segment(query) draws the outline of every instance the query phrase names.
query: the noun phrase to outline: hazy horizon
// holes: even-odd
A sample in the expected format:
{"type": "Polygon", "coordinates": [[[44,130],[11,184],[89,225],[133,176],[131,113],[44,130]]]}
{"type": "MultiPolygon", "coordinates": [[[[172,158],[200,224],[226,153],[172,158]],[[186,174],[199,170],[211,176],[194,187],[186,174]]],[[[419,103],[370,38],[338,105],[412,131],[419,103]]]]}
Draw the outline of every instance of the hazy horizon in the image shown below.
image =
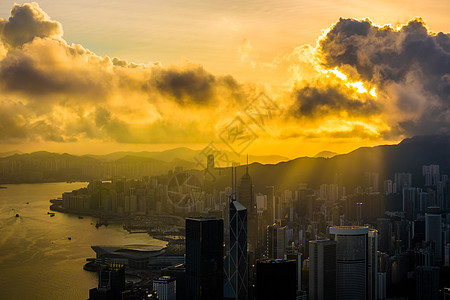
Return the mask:
{"type": "MultiPolygon", "coordinates": [[[[203,148],[200,147],[196,148],[186,146],[182,146],[169,148],[171,147],[169,146],[160,150],[139,150],[135,151],[131,150],[117,150],[111,151],[105,150],[102,152],[90,152],[87,149],[86,152],[71,152],[65,151],[59,152],[55,151],[51,151],[44,149],[30,151],[26,152],[15,149],[7,151],[0,152],[0,157],[7,157],[4,155],[10,153],[25,154],[29,154],[37,152],[44,152],[60,154],[67,154],[79,156],[90,156],[88,155],[97,156],[105,156],[116,153],[160,153],[173,150],[184,149],[195,151],[201,151],[203,148]]],[[[289,157],[281,155],[275,153],[271,154],[267,154],[257,155],[250,153],[245,153],[240,155],[242,158],[248,155],[256,157],[271,157],[269,156],[282,157],[291,160],[300,157],[316,157],[322,154],[332,155],[336,155],[347,154],[362,147],[359,147],[355,149],[348,152],[340,153],[335,152],[326,150],[326,149],[318,152],[313,155],[309,156],[307,155],[303,156],[299,156],[289,157]]],[[[392,144],[382,144],[385,145],[394,145],[398,143],[394,143],[392,144]]]]}

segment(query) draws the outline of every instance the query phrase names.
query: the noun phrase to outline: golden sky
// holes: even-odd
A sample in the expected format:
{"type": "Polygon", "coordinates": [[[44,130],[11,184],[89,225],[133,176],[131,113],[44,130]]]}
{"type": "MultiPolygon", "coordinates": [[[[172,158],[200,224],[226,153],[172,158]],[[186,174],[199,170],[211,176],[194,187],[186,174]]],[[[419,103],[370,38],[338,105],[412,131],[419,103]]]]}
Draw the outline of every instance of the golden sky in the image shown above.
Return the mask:
{"type": "Polygon", "coordinates": [[[450,23],[448,19],[450,5],[448,1],[309,1],[199,1],[63,1],[16,4],[5,0],[0,3],[0,58],[0,152],[19,150],[25,152],[41,150],[79,154],[121,151],[161,150],[181,146],[201,149],[211,143],[222,149],[259,155],[278,154],[292,158],[316,153],[323,150],[345,153],[360,147],[397,142],[415,134],[450,134],[450,23]]]}

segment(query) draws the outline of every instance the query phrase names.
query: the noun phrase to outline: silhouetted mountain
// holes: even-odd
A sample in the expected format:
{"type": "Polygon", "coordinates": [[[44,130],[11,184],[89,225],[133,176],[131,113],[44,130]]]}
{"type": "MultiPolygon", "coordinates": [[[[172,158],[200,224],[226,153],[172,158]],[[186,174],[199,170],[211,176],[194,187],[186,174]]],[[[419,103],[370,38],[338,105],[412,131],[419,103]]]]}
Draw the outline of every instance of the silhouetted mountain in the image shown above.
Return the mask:
{"type": "MultiPolygon", "coordinates": [[[[283,161],[287,161],[290,159],[289,158],[282,156],[277,155],[259,156],[249,155],[249,163],[253,163],[256,162],[264,164],[273,164],[278,163],[283,161]]],[[[242,156],[241,160],[240,161],[241,164],[243,164],[246,162],[244,160],[245,156],[242,156]]]]}
{"type": "MultiPolygon", "coordinates": [[[[396,172],[411,172],[414,186],[423,186],[422,165],[439,164],[441,173],[450,174],[450,136],[428,136],[426,137],[415,137],[406,139],[397,145],[386,145],[360,148],[347,154],[337,155],[332,158],[317,158],[303,157],[273,165],[265,165],[254,163],[249,166],[249,172],[255,186],[255,192],[263,192],[266,186],[274,185],[277,191],[281,192],[286,189],[296,189],[300,183],[307,183],[310,187],[317,188],[323,183],[333,183],[335,174],[342,173],[343,183],[349,190],[362,184],[363,172],[375,172],[380,174],[380,188],[382,188],[383,181],[389,178],[393,179],[396,172]]],[[[230,168],[221,171],[228,176],[218,178],[215,186],[230,186],[230,168]]],[[[245,172],[245,167],[241,165],[238,169],[238,181],[245,172]]]]}
{"type": "Polygon", "coordinates": [[[148,158],[154,159],[167,162],[170,162],[177,158],[190,161],[193,161],[194,156],[198,154],[199,151],[190,149],[185,147],[181,147],[163,151],[155,151],[151,152],[147,151],[135,152],[126,152],[122,151],[120,152],[116,152],[104,155],[95,155],[89,154],[84,156],[86,156],[109,161],[114,161],[120,159],[124,157],[129,156],[148,158]]]}
{"type": "Polygon", "coordinates": [[[155,159],[151,158],[128,155],[118,159],[113,162],[119,164],[151,164],[160,168],[164,168],[171,169],[175,167],[181,167],[184,169],[182,170],[195,169],[197,165],[193,162],[187,161],[183,159],[175,158],[170,162],[162,161],[155,159]]]}
{"type": "MultiPolygon", "coordinates": [[[[394,178],[394,172],[412,172],[413,185],[418,186],[423,184],[422,165],[436,164],[440,165],[441,173],[450,174],[450,136],[421,136],[406,139],[397,145],[387,145],[360,148],[347,154],[337,155],[331,158],[321,158],[301,157],[293,160],[272,164],[251,163],[249,169],[256,191],[263,192],[266,186],[274,185],[279,192],[288,189],[295,189],[301,183],[305,183],[314,188],[318,188],[321,183],[334,183],[335,174],[342,174],[343,184],[350,189],[362,184],[363,172],[375,172],[380,174],[380,189],[385,178],[394,178]]],[[[42,182],[55,181],[101,179],[113,176],[122,176],[130,178],[140,178],[147,175],[158,175],[165,174],[177,166],[181,166],[184,170],[200,168],[193,160],[194,155],[198,155],[198,151],[185,148],[178,148],[160,152],[140,152],[141,155],[131,155],[126,152],[113,153],[109,157],[118,157],[113,160],[101,159],[101,156],[80,156],[52,153],[43,151],[26,154],[16,154],[0,159],[0,183],[42,182]],[[165,160],[159,160],[153,157],[146,157],[142,155],[160,157],[165,155],[165,160]]],[[[230,185],[230,169],[226,168],[219,171],[226,176],[218,176],[214,186],[221,188],[230,185]]],[[[245,166],[241,165],[238,169],[238,177],[242,176],[245,171],[245,166]]],[[[264,156],[274,160],[281,159],[281,156],[264,156]]],[[[250,162],[259,156],[249,156],[250,162]]],[[[241,156],[241,163],[245,162],[245,156],[241,156]]]]}
{"type": "MultiPolygon", "coordinates": [[[[194,150],[184,147],[169,149],[171,150],[148,152],[150,151],[134,152],[116,152],[104,155],[95,155],[89,154],[85,156],[107,161],[115,161],[124,157],[129,156],[148,158],[150,158],[166,162],[171,162],[175,159],[180,159],[191,162],[196,162],[196,159],[203,159],[206,164],[206,156],[200,152],[203,150],[194,150]]],[[[258,162],[265,164],[276,163],[289,160],[287,158],[282,156],[276,155],[259,156],[253,155],[249,155],[249,163],[258,162]]],[[[242,155],[238,156],[234,153],[230,151],[221,151],[227,156],[230,161],[236,161],[242,164],[246,163],[246,155],[242,155]]],[[[217,165],[220,166],[220,162],[216,160],[217,165]]]]}
{"type": "Polygon", "coordinates": [[[125,156],[115,160],[114,162],[119,163],[138,163],[153,162],[151,163],[160,162],[156,160],[151,158],[142,157],[130,155],[127,155],[125,156]]]}
{"type": "Polygon", "coordinates": [[[19,183],[42,182],[65,181],[86,181],[92,179],[104,179],[115,177],[140,178],[144,176],[153,176],[165,174],[176,167],[181,167],[184,169],[190,169],[195,168],[195,163],[176,158],[169,162],[161,161],[155,159],[128,155],[112,161],[108,161],[87,156],[76,156],[65,153],[61,154],[40,151],[26,154],[17,154],[4,158],[0,158],[0,183],[19,183]]]}
{"type": "Polygon", "coordinates": [[[14,151],[11,151],[0,153],[0,158],[4,157],[8,157],[13,155],[16,154],[20,154],[23,152],[16,150],[12,150],[14,151]]]}
{"type": "Polygon", "coordinates": [[[329,151],[322,151],[318,153],[313,157],[317,158],[319,157],[326,158],[331,158],[337,155],[338,155],[338,153],[329,151]]]}

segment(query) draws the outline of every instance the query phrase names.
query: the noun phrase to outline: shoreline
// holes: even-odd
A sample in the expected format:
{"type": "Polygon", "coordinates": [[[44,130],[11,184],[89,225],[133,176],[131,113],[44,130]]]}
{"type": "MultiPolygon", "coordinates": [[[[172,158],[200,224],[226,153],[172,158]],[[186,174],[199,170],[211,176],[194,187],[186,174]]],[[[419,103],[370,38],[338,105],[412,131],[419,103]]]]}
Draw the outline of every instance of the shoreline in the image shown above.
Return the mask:
{"type": "MultiPolygon", "coordinates": [[[[49,210],[58,212],[63,213],[80,216],[88,216],[100,219],[99,221],[103,220],[108,223],[119,224],[123,224],[122,229],[130,234],[139,233],[147,233],[151,238],[166,242],[167,243],[176,242],[184,239],[176,238],[174,237],[177,236],[184,237],[185,235],[181,233],[177,234],[171,233],[164,234],[151,232],[150,227],[145,229],[144,228],[127,230],[124,224],[125,222],[134,220],[134,216],[126,217],[121,216],[116,214],[110,214],[106,215],[102,212],[89,211],[85,210],[75,210],[62,208],[60,205],[52,204],[49,210]]],[[[163,218],[167,218],[178,217],[176,216],[154,216],[157,217],[163,218]]],[[[99,226],[103,225],[108,226],[104,222],[100,222],[99,226]]]]}
{"type": "Polygon", "coordinates": [[[0,180],[0,185],[10,185],[29,184],[35,184],[54,183],[65,183],[69,184],[74,183],[84,183],[84,182],[88,183],[89,181],[89,179],[83,179],[78,180],[52,180],[44,181],[46,180],[40,181],[4,181],[0,180]]]}

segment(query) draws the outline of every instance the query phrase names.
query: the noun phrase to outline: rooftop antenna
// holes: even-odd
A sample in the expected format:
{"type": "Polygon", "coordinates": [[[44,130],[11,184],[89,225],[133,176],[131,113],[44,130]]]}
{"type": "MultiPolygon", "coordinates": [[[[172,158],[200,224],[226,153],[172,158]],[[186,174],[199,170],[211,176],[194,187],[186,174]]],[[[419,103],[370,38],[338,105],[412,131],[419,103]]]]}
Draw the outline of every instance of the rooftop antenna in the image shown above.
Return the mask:
{"type": "Polygon", "coordinates": [[[237,167],[235,167],[234,176],[234,183],[235,191],[234,195],[235,195],[234,199],[237,200],[236,194],[237,186],[237,167]]]}
{"type": "Polygon", "coordinates": [[[234,169],[233,171],[233,166],[231,166],[231,187],[232,189],[230,197],[231,202],[233,201],[234,187],[234,179],[233,175],[234,169]]]}
{"type": "Polygon", "coordinates": [[[248,175],[248,153],[247,155],[247,162],[246,171],[248,175]]]}

